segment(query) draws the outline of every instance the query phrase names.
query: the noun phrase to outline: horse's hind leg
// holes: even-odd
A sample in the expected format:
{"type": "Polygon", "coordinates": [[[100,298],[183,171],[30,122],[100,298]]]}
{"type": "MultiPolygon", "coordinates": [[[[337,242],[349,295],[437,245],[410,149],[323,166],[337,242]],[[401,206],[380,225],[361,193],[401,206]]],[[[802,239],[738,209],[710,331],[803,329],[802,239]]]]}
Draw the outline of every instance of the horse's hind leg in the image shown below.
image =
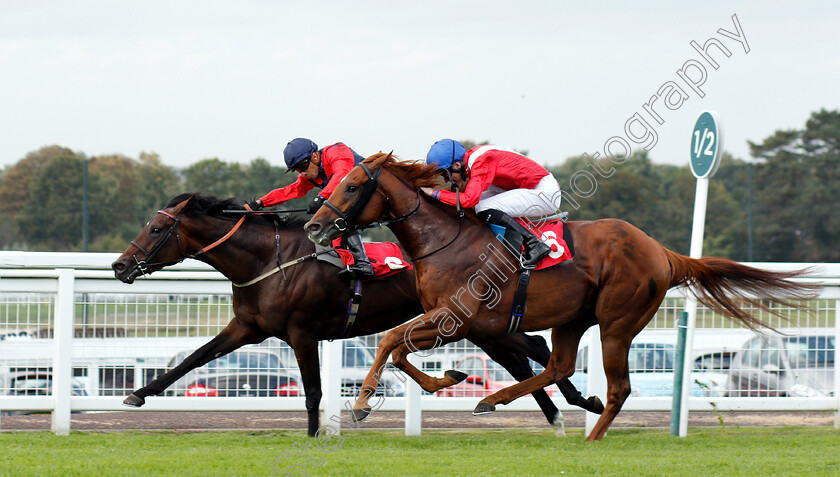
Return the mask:
{"type": "Polygon", "coordinates": [[[600,440],[605,434],[611,423],[617,415],[631,391],[628,363],[628,354],[632,336],[628,339],[623,337],[606,336],[601,335],[604,369],[607,379],[608,392],[607,397],[607,403],[604,410],[587,439],[587,441],[600,440]]]}
{"type": "Polygon", "coordinates": [[[158,377],[144,387],[133,392],[123,402],[124,406],[141,407],[145,402],[145,397],[159,394],[180,378],[190,371],[201,366],[246,344],[259,343],[267,337],[265,333],[242,322],[235,316],[224,329],[209,342],[192,353],[181,363],[171,370],[158,377]]]}
{"type": "Polygon", "coordinates": [[[628,357],[629,350],[632,339],[642,330],[656,312],[664,296],[664,288],[659,299],[647,300],[645,307],[640,311],[627,313],[628,306],[624,303],[618,306],[623,312],[612,312],[608,309],[599,312],[604,369],[607,380],[607,403],[604,410],[586,441],[600,440],[605,434],[611,423],[617,415],[631,391],[629,376],[628,357]]]}

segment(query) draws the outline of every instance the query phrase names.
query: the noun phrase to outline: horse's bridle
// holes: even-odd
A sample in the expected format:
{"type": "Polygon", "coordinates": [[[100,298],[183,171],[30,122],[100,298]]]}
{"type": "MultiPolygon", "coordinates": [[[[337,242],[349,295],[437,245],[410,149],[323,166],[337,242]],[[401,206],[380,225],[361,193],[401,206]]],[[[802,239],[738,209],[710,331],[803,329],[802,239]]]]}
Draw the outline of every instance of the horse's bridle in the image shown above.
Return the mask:
{"type": "Polygon", "coordinates": [[[361,194],[351,206],[347,213],[343,212],[326,199],[322,203],[329,208],[339,216],[332,223],[339,232],[343,232],[349,229],[358,230],[363,230],[368,228],[381,227],[389,225],[404,220],[413,215],[419,210],[420,204],[419,190],[418,193],[418,202],[414,209],[402,216],[384,221],[379,221],[366,225],[360,225],[352,224],[351,221],[357,218],[368,204],[374,193],[378,193],[383,196],[386,201],[389,200],[378,189],[378,179],[381,172],[381,168],[372,173],[364,163],[358,164],[368,176],[368,180],[363,184],[361,194]]]}
{"type": "Polygon", "coordinates": [[[176,217],[164,210],[158,210],[157,214],[165,215],[174,221],[164,236],[153,245],[149,251],[135,241],[129,242],[141,251],[145,256],[143,260],[138,260],[136,253],[132,256],[142,276],[152,273],[150,268],[160,266],[161,268],[181,262],[187,258],[194,258],[214,248],[224,242],[234,234],[245,220],[246,215],[242,216],[230,231],[218,240],[193,254],[188,254],[184,252],[178,228],[180,224],[183,213],[182,211],[176,217]],[[180,255],[179,259],[166,262],[149,263],[165,244],[166,244],[173,234],[176,236],[180,255]]]}
{"type": "MultiPolygon", "coordinates": [[[[351,228],[355,230],[361,230],[369,228],[388,226],[406,219],[417,213],[421,205],[420,190],[417,190],[417,205],[409,212],[393,219],[379,221],[366,225],[359,225],[351,224],[350,220],[356,219],[368,204],[374,193],[380,193],[388,201],[387,197],[378,190],[378,179],[381,172],[381,168],[374,173],[363,163],[359,164],[368,176],[368,180],[363,184],[361,195],[351,206],[347,213],[342,212],[336,206],[325,199],[322,203],[338,215],[332,224],[341,233],[351,228]]],[[[460,204],[460,194],[456,191],[459,226],[458,232],[451,241],[429,253],[411,260],[415,262],[425,258],[451,245],[460,235],[462,228],[462,220],[464,213],[460,204]]]]}

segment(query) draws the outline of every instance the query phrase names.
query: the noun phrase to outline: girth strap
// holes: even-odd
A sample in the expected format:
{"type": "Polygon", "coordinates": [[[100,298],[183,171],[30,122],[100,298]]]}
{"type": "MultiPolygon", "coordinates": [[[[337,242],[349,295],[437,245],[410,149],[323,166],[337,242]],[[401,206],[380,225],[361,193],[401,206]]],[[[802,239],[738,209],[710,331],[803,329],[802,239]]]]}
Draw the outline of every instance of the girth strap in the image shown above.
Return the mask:
{"type": "Polygon", "coordinates": [[[516,291],[515,292],[507,334],[512,334],[517,332],[520,326],[522,317],[524,315],[527,296],[527,289],[530,277],[530,270],[524,269],[520,275],[516,291]]]}
{"type": "Polygon", "coordinates": [[[362,288],[363,284],[362,280],[354,279],[353,286],[350,291],[351,293],[348,303],[344,326],[340,337],[344,338],[353,326],[358,313],[362,297],[362,288]]]}

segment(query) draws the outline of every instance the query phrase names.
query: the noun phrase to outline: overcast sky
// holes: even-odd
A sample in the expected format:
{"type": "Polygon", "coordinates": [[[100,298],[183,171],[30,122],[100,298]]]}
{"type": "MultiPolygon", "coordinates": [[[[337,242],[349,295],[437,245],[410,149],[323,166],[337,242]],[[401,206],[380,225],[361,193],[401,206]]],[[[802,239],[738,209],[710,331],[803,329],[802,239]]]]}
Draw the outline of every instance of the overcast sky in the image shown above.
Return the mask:
{"type": "MultiPolygon", "coordinates": [[[[636,112],[655,129],[658,138],[650,153],[656,163],[687,164],[692,125],[703,109],[717,110],[724,125],[725,149],[740,158],[749,158],[747,140],[760,141],[779,128],[801,128],[812,111],[840,105],[840,4],[833,2],[669,2],[594,2],[426,1],[420,2],[352,1],[317,2],[259,1],[142,2],[2,0],[0,12],[0,168],[43,146],[57,144],[91,156],[118,153],[136,158],[141,151],[156,151],[166,164],[181,167],[208,157],[247,163],[258,156],[282,163],[282,149],[290,139],[304,135],[322,146],[341,140],[363,155],[389,149],[406,159],[422,158],[435,139],[446,138],[486,140],[528,151],[540,163],[559,164],[571,155],[603,153],[604,142],[614,135],[626,137],[625,124],[636,112]],[[673,111],[664,106],[662,97],[652,106],[665,124],[658,124],[643,106],[670,80],[689,96],[673,111]],[[677,73],[688,60],[698,60],[707,72],[702,99],[677,73]],[[720,67],[715,71],[689,44],[693,40],[702,45],[715,37],[732,53],[729,58],[713,47],[709,51],[720,67]],[[736,34],[732,14],[736,14],[749,48],[717,32],[720,28],[736,34]]],[[[699,77],[697,68],[687,74],[699,77]]]]}

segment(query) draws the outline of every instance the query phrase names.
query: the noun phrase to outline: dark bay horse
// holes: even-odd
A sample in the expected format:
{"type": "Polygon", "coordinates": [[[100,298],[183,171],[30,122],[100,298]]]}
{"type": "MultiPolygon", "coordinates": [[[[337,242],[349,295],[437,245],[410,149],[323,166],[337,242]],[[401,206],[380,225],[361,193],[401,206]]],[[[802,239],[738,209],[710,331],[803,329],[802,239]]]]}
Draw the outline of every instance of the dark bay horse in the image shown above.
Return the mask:
{"type": "MultiPolygon", "coordinates": [[[[789,281],[805,272],[782,273],[765,271],[720,258],[693,259],[670,251],[637,228],[619,219],[567,223],[577,252],[574,259],[551,268],[531,273],[528,302],[520,330],[533,331],[551,328],[553,349],[549,363],[541,374],[483,398],[473,413],[481,414],[572,374],[581,335],[592,325],[599,325],[608,390],[607,405],[587,440],[600,440],[630,394],[628,352],[632,340],[653,317],[669,288],[687,284],[700,302],[717,312],[731,317],[751,328],[766,325],[738,307],[741,299],[767,311],[768,307],[755,296],[799,307],[791,301],[813,298],[820,288],[789,281]]],[[[388,332],[380,342],[373,369],[380,367],[392,352],[393,363],[431,393],[450,384],[424,374],[405,359],[407,354],[471,336],[504,337],[509,326],[518,262],[510,253],[507,257],[491,254],[491,244],[500,245],[493,232],[469,210],[462,218],[454,208],[420,194],[419,187],[439,185],[439,174],[434,167],[415,162],[398,162],[388,154],[380,153],[370,157],[352,170],[305,227],[312,241],[322,243],[340,235],[345,228],[385,220],[414,262],[424,315],[388,332]],[[455,292],[467,288],[471,293],[455,292]]],[[[369,391],[362,391],[353,409],[359,419],[369,414],[369,391]]],[[[372,370],[364,384],[375,388],[377,380],[372,370]]]]}
{"type": "MultiPolygon", "coordinates": [[[[275,273],[250,285],[233,287],[233,318],[217,336],[194,352],[180,364],[127,397],[124,404],[141,407],[147,396],[159,394],[188,372],[247,344],[259,343],[271,335],[280,338],[293,348],[301,374],[305,393],[309,435],[314,437],[319,425],[319,404],[322,396],[319,365],[318,342],[325,339],[347,338],[372,334],[387,330],[424,312],[417,297],[414,270],[405,271],[389,277],[365,283],[359,314],[349,330],[344,330],[349,294],[349,282],[337,276],[338,268],[317,260],[309,260],[285,269],[285,274],[275,273]]],[[[211,265],[235,284],[245,284],[277,266],[278,255],[287,261],[315,253],[314,245],[307,239],[300,219],[279,218],[275,215],[234,215],[222,213],[228,209],[244,209],[231,199],[224,200],[193,194],[182,194],[170,201],[165,208],[153,217],[123,254],[112,265],[116,278],[131,284],[137,277],[192,257],[211,265]]],[[[523,380],[533,376],[527,357],[547,365],[550,355],[544,339],[520,334],[495,339],[477,335],[469,338],[517,379],[523,380]]],[[[567,379],[557,384],[569,402],[596,413],[604,409],[597,396],[585,400],[567,379]]],[[[534,395],[549,422],[561,431],[562,416],[544,391],[539,389],[534,395]]],[[[451,384],[467,377],[451,371],[444,380],[451,384]]]]}

